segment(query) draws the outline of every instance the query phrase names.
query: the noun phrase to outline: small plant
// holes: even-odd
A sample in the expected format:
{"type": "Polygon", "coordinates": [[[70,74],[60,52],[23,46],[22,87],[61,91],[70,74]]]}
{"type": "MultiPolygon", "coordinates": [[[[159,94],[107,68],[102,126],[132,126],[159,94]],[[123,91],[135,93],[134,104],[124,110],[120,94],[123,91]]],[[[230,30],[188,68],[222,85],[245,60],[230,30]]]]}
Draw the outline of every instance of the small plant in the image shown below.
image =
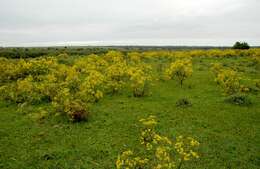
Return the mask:
{"type": "Polygon", "coordinates": [[[255,85],[259,90],[260,88],[260,79],[256,79],[255,81],[255,85]]]}
{"type": "Polygon", "coordinates": [[[236,95],[232,95],[227,98],[226,97],[226,102],[227,102],[237,105],[248,105],[252,104],[251,100],[249,99],[247,95],[241,94],[234,94],[236,95]]]}
{"type": "Polygon", "coordinates": [[[187,107],[192,106],[192,104],[190,100],[186,98],[182,98],[178,100],[177,99],[176,106],[179,107],[187,107]]]}

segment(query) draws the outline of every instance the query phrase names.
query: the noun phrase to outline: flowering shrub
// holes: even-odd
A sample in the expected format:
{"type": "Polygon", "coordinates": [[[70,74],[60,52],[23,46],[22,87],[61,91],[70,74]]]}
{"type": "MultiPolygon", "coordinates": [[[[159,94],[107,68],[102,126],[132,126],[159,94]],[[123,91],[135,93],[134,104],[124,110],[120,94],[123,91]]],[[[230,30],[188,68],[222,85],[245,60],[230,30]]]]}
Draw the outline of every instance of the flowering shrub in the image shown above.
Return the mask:
{"type": "Polygon", "coordinates": [[[185,59],[181,60],[177,60],[174,62],[170,64],[169,69],[168,67],[165,71],[166,77],[167,79],[171,79],[175,77],[179,82],[181,86],[183,85],[183,81],[192,75],[192,63],[190,59],[185,59]]]}
{"type": "Polygon", "coordinates": [[[104,57],[105,60],[111,64],[112,63],[119,63],[124,61],[124,58],[122,53],[117,51],[110,51],[106,53],[104,57]]]}
{"type": "Polygon", "coordinates": [[[86,120],[89,114],[88,108],[87,104],[86,104],[79,99],[74,98],[69,89],[67,88],[61,88],[57,93],[57,94],[52,102],[52,104],[56,112],[59,114],[68,116],[71,121],[76,122],[84,120],[86,120]]]}
{"type": "Polygon", "coordinates": [[[56,60],[52,57],[47,57],[49,58],[30,59],[30,60],[19,59],[18,61],[9,59],[0,59],[0,72],[1,70],[0,79],[1,81],[14,80],[22,79],[30,75],[34,77],[44,74],[47,74],[50,70],[56,66],[57,66],[57,64],[56,60]]]}
{"type": "Polygon", "coordinates": [[[20,79],[16,82],[11,84],[12,85],[5,85],[0,88],[1,95],[3,99],[17,103],[31,103],[40,102],[42,98],[42,95],[39,94],[36,89],[36,83],[34,83],[33,78],[32,76],[29,76],[24,79],[20,79]]]}
{"type": "Polygon", "coordinates": [[[118,62],[114,64],[112,64],[109,66],[107,68],[105,72],[106,80],[106,88],[109,92],[114,93],[118,92],[121,88],[122,89],[125,84],[125,83],[127,72],[126,73],[127,66],[125,62],[118,62]]]}
{"type": "Polygon", "coordinates": [[[132,169],[138,168],[142,169],[146,168],[159,169],[168,169],[181,168],[184,162],[194,159],[199,158],[199,156],[196,150],[200,143],[194,139],[190,137],[185,138],[182,136],[177,137],[176,140],[172,140],[167,137],[156,134],[155,127],[157,123],[155,116],[150,116],[146,119],[141,119],[140,121],[142,125],[141,134],[141,144],[144,145],[145,151],[141,156],[136,156],[132,150],[128,150],[119,155],[116,161],[116,168],[119,169],[127,168],[132,169]]]}
{"type": "Polygon", "coordinates": [[[80,85],[79,90],[76,94],[76,97],[81,99],[86,102],[90,102],[91,103],[96,102],[102,98],[103,96],[103,87],[104,77],[100,72],[96,71],[92,71],[83,81],[80,85]]]}
{"type": "Polygon", "coordinates": [[[211,63],[211,68],[210,68],[212,72],[213,72],[216,77],[217,75],[217,74],[221,72],[223,69],[223,68],[222,64],[218,63],[213,63],[212,65],[211,63]]]}
{"type": "Polygon", "coordinates": [[[222,70],[221,72],[217,74],[215,81],[221,86],[225,94],[230,95],[234,94],[238,92],[239,92],[240,86],[240,79],[238,75],[235,71],[231,70],[222,70]]]}
{"type": "Polygon", "coordinates": [[[140,63],[142,58],[142,57],[141,53],[135,52],[129,52],[127,55],[128,59],[130,63],[140,63]]]}
{"type": "Polygon", "coordinates": [[[152,79],[151,72],[151,67],[147,65],[138,65],[134,67],[133,66],[128,68],[127,73],[129,77],[130,82],[134,97],[141,97],[149,94],[149,88],[151,84],[152,79]]]}
{"type": "Polygon", "coordinates": [[[76,60],[74,66],[78,72],[85,74],[87,74],[93,70],[103,72],[104,70],[108,65],[107,61],[105,60],[101,57],[97,55],[92,54],[87,56],[76,60]]]}

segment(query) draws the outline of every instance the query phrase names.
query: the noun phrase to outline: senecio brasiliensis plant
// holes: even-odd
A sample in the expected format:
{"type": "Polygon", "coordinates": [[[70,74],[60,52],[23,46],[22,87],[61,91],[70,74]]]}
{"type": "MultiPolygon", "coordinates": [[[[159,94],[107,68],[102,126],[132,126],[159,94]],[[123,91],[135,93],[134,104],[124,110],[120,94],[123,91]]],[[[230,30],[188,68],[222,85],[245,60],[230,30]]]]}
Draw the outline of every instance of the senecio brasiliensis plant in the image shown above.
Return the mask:
{"type": "Polygon", "coordinates": [[[158,134],[155,129],[157,121],[155,116],[149,116],[148,118],[139,120],[142,126],[140,136],[140,146],[145,150],[141,153],[136,153],[131,150],[127,150],[121,153],[118,157],[116,161],[116,168],[119,169],[180,169],[184,163],[193,159],[199,158],[197,151],[198,147],[200,143],[193,138],[189,137],[178,136],[177,138],[173,140],[165,136],[158,134]]]}
{"type": "Polygon", "coordinates": [[[169,67],[165,70],[166,79],[171,79],[176,78],[182,87],[184,80],[185,80],[192,75],[192,63],[191,59],[179,59],[174,62],[171,63],[169,67]]]}

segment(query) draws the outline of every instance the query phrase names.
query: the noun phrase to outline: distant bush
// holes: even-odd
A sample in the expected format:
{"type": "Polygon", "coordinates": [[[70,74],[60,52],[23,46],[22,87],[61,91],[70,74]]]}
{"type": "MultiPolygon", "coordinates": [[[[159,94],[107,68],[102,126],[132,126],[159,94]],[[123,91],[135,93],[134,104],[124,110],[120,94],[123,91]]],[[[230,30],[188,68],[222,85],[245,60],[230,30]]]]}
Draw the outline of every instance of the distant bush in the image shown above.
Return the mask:
{"type": "Polygon", "coordinates": [[[251,47],[247,44],[249,43],[243,42],[237,42],[233,45],[233,49],[248,49],[251,47]]]}
{"type": "Polygon", "coordinates": [[[252,104],[251,100],[249,99],[247,95],[241,94],[234,94],[236,95],[232,95],[228,97],[227,97],[225,101],[233,104],[240,105],[248,105],[252,104]]]}
{"type": "Polygon", "coordinates": [[[182,98],[178,100],[177,99],[176,106],[179,107],[185,107],[192,106],[192,104],[190,100],[186,98],[182,98]]]}

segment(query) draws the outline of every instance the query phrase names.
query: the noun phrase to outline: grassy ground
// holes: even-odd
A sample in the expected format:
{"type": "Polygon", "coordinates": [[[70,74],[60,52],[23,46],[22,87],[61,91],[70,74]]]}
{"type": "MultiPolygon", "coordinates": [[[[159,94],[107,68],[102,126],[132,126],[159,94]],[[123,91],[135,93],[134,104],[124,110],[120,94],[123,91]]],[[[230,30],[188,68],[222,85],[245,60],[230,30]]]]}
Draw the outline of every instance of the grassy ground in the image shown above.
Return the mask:
{"type": "MultiPolygon", "coordinates": [[[[0,102],[0,168],[8,169],[63,168],[84,168],[88,169],[93,168],[115,168],[114,164],[118,154],[126,149],[135,149],[139,144],[139,132],[138,119],[145,117],[151,114],[156,115],[159,120],[159,124],[157,129],[161,134],[173,137],[180,135],[191,136],[197,139],[201,144],[200,152],[201,156],[200,159],[185,164],[182,168],[220,169],[225,168],[256,169],[260,167],[260,137],[259,133],[260,125],[260,94],[250,94],[253,104],[249,106],[239,106],[224,102],[224,98],[219,87],[215,84],[213,75],[208,71],[208,64],[217,60],[211,59],[196,59],[192,78],[186,81],[182,89],[175,81],[157,82],[152,88],[152,96],[141,98],[133,98],[130,93],[125,92],[115,96],[107,96],[93,107],[91,116],[88,122],[75,123],[73,124],[59,117],[50,117],[42,121],[34,121],[27,114],[17,111],[15,105],[0,102]],[[175,103],[178,99],[187,97],[192,102],[192,106],[186,108],[176,107],[175,103]]],[[[259,78],[259,71],[246,67],[241,67],[241,73],[244,77],[255,78],[259,78]]],[[[243,59],[224,59],[219,61],[228,65],[232,65],[241,63],[243,59]]]]}

